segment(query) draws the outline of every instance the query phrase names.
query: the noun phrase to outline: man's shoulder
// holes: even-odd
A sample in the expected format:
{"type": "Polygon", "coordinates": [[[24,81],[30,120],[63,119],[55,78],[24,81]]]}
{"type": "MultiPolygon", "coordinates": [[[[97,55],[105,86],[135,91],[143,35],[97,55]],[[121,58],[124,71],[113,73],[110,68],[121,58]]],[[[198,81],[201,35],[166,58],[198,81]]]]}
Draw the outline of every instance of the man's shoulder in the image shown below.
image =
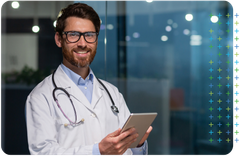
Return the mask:
{"type": "Polygon", "coordinates": [[[42,93],[46,92],[50,89],[52,88],[51,77],[51,75],[48,76],[41,81],[41,82],[37,84],[31,92],[30,95],[34,94],[35,93],[42,93]]]}

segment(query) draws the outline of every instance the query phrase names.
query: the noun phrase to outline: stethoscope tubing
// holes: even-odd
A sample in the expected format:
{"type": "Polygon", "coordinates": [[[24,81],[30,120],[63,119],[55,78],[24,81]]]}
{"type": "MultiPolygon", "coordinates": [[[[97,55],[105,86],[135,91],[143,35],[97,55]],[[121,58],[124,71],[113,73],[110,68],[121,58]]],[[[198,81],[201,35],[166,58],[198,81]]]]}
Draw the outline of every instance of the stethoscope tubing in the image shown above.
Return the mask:
{"type": "MultiPolygon", "coordinates": [[[[67,120],[69,121],[71,126],[77,125],[83,122],[84,120],[83,118],[81,121],[77,122],[77,115],[76,110],[73,103],[69,93],[63,88],[59,87],[58,88],[55,82],[54,77],[56,70],[54,70],[54,72],[52,74],[52,80],[54,87],[52,94],[53,96],[54,101],[56,102],[58,107],[67,120]],[[71,121],[64,112],[60,106],[58,102],[58,100],[55,95],[56,90],[60,90],[64,92],[68,97],[70,101],[74,111],[75,117],[75,122],[71,121]]],[[[103,87],[107,93],[112,103],[111,110],[112,108],[113,113],[117,114],[118,112],[119,114],[119,111],[117,107],[116,107],[114,102],[108,90],[104,84],[96,77],[96,78],[98,81],[103,87]]]]}

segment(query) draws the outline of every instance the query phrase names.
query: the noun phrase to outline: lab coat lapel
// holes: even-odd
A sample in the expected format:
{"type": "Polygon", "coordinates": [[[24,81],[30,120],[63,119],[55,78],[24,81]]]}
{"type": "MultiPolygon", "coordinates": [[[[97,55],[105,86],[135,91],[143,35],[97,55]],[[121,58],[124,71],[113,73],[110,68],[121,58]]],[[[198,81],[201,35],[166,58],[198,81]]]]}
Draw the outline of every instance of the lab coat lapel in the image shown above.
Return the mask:
{"type": "Polygon", "coordinates": [[[71,96],[72,96],[82,104],[90,110],[93,111],[93,107],[92,106],[89,102],[85,96],[82,92],[70,78],[66,75],[61,67],[62,66],[59,66],[55,74],[55,77],[54,77],[58,87],[61,87],[67,90],[71,96]]]}
{"type": "Polygon", "coordinates": [[[104,90],[102,86],[101,86],[96,78],[95,74],[94,77],[93,82],[93,86],[92,101],[91,103],[93,110],[97,104],[102,96],[102,90],[104,90]]]}

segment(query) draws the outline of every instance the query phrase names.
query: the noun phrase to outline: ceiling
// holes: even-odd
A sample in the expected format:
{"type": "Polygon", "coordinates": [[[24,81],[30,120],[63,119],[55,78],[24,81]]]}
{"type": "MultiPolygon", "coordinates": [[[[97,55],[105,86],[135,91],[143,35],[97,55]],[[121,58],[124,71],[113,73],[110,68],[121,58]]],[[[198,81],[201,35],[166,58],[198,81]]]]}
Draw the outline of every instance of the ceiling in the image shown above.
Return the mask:
{"type": "MultiPolygon", "coordinates": [[[[210,8],[214,11],[214,8],[221,8],[226,7],[227,2],[225,3],[218,3],[211,1],[174,1],[154,1],[151,3],[144,1],[128,1],[126,5],[126,9],[128,14],[144,14],[148,13],[152,14],[157,13],[164,13],[171,12],[184,11],[189,12],[202,9],[210,8]]],[[[75,1],[19,1],[20,5],[19,9],[13,9],[11,6],[11,2],[8,1],[3,4],[1,13],[3,18],[31,18],[35,17],[44,18],[49,18],[55,19],[57,16],[61,8],[63,8],[70,4],[71,4],[75,1]]],[[[81,1],[91,6],[97,11],[100,16],[104,16],[106,12],[106,1],[81,1]]],[[[107,4],[108,7],[107,12],[108,15],[117,15],[117,10],[116,12],[117,7],[115,6],[120,6],[121,1],[108,1],[107,4]]],[[[121,10],[122,8],[117,9],[121,10]]]]}

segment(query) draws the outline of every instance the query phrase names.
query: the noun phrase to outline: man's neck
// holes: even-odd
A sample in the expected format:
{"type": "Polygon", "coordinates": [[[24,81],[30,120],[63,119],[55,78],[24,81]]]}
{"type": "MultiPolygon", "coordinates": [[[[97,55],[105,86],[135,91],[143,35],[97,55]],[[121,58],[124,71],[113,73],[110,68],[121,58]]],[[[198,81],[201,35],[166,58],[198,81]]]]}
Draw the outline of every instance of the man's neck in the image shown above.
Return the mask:
{"type": "Polygon", "coordinates": [[[63,64],[68,68],[74,72],[79,75],[85,80],[89,73],[90,72],[89,67],[90,66],[84,67],[77,67],[71,64],[67,61],[63,61],[63,64]]]}

